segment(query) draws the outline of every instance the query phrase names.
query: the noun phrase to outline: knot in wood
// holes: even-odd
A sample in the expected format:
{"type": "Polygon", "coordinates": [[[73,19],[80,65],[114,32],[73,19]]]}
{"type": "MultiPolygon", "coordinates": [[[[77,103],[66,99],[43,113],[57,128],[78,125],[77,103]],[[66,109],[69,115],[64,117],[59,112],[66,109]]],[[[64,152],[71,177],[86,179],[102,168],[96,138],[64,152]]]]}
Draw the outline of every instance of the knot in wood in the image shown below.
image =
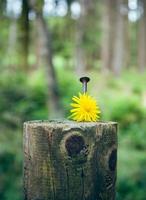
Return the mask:
{"type": "Polygon", "coordinates": [[[72,157],[75,156],[81,152],[81,150],[83,150],[85,146],[85,143],[83,137],[79,135],[73,135],[69,136],[66,140],[65,145],[68,155],[72,157]]]}
{"type": "Polygon", "coordinates": [[[113,171],[116,169],[117,157],[117,149],[114,149],[111,153],[109,159],[109,168],[112,172],[113,171]]]}

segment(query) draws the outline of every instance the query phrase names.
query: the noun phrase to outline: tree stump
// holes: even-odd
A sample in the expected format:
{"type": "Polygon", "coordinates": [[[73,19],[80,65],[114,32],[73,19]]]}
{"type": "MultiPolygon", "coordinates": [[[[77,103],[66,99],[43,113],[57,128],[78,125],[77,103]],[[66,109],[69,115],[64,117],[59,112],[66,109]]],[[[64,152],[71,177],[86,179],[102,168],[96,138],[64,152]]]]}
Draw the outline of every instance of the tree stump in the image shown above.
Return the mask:
{"type": "Polygon", "coordinates": [[[117,154],[117,123],[113,122],[84,122],[62,121],[33,121],[24,123],[24,199],[27,200],[115,200],[115,194],[116,172],[117,154]]]}

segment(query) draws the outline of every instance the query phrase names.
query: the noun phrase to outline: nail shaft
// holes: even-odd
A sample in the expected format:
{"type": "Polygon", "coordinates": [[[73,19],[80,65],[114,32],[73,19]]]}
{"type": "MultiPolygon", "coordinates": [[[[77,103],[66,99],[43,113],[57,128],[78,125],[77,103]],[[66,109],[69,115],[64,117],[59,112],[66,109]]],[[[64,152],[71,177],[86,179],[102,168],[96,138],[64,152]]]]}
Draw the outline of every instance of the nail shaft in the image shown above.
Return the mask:
{"type": "Polygon", "coordinates": [[[88,77],[81,77],[80,80],[82,83],[82,87],[83,93],[86,93],[87,91],[87,84],[90,80],[90,78],[88,77]]]}

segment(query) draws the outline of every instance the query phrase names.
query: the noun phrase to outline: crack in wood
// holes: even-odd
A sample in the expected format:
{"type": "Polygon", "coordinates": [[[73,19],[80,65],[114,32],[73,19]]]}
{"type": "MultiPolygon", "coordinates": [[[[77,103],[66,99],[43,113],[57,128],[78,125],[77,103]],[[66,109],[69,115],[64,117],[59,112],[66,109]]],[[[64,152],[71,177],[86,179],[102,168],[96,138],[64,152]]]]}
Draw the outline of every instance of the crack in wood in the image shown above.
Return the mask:
{"type": "Polygon", "coordinates": [[[66,170],[67,184],[67,199],[70,200],[70,192],[69,181],[69,177],[68,168],[66,166],[66,170]]]}
{"type": "Polygon", "coordinates": [[[111,171],[115,171],[116,167],[117,159],[117,149],[116,149],[112,150],[112,151],[110,155],[108,163],[109,161],[109,168],[111,171]]]}
{"type": "Polygon", "coordinates": [[[51,154],[48,154],[50,165],[51,165],[50,170],[50,177],[52,186],[53,194],[53,200],[57,199],[56,198],[55,195],[56,197],[55,192],[55,187],[53,174],[52,167],[52,160],[53,162],[52,157],[52,133],[48,132],[47,137],[48,141],[48,145],[49,153],[51,154]]]}
{"type": "Polygon", "coordinates": [[[84,181],[84,170],[82,166],[81,176],[82,184],[82,197],[81,195],[82,200],[86,199],[84,198],[85,194],[84,181]]]}

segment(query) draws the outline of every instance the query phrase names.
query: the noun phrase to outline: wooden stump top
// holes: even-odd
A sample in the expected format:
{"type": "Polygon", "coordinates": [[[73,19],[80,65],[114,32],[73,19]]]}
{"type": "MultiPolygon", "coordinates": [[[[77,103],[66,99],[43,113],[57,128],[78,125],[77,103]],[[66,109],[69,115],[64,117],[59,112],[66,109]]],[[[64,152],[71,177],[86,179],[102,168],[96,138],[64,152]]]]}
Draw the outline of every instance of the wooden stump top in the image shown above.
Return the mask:
{"type": "Polygon", "coordinates": [[[74,128],[75,127],[79,128],[83,127],[87,127],[100,126],[100,125],[104,126],[108,125],[108,126],[112,125],[116,125],[119,123],[110,121],[104,122],[100,121],[94,122],[79,122],[68,120],[32,120],[34,121],[30,121],[24,122],[24,126],[26,125],[30,125],[31,127],[44,126],[55,127],[57,126],[58,128],[65,127],[70,127],[74,128]]]}

